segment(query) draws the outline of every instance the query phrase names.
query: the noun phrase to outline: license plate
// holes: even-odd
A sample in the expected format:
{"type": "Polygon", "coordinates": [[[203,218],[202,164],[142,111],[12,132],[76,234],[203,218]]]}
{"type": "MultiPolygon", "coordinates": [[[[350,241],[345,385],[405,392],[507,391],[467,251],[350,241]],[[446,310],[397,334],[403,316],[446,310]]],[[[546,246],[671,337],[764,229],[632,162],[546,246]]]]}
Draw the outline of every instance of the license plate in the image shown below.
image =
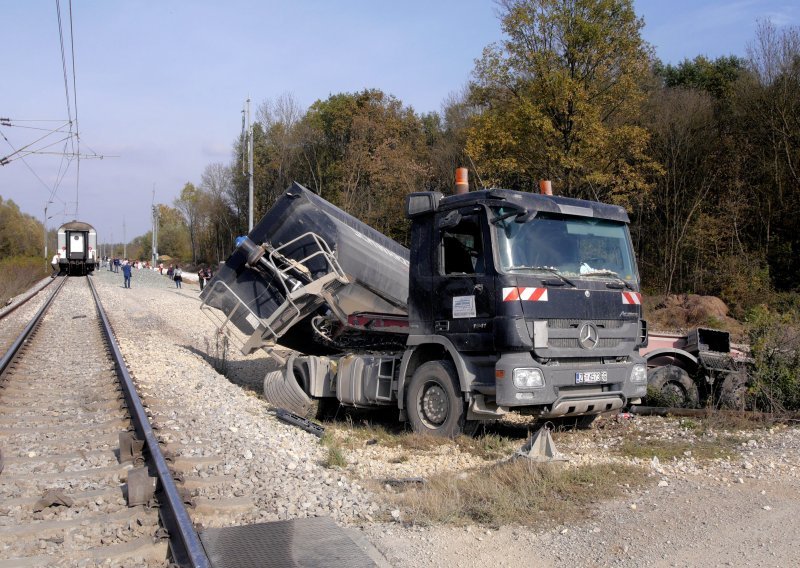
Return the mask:
{"type": "Polygon", "coordinates": [[[608,377],[607,375],[607,371],[591,371],[587,372],[576,372],[575,384],[602,383],[607,382],[608,377]]]}

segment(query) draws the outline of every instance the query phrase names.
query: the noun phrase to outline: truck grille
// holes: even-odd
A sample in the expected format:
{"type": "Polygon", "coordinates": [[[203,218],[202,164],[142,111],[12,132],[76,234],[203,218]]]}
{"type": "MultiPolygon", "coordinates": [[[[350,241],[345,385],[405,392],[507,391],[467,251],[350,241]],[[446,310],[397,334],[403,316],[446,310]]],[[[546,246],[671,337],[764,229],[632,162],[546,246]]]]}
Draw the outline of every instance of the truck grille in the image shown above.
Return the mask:
{"type": "MultiPolygon", "coordinates": [[[[580,346],[577,338],[550,338],[547,345],[552,348],[562,348],[575,349],[580,348],[580,346]]],[[[621,340],[618,338],[600,338],[596,348],[615,348],[619,346],[621,340]]]]}
{"type": "Polygon", "coordinates": [[[595,324],[598,328],[615,329],[622,327],[623,323],[623,320],[613,320],[607,319],[589,320],[571,319],[553,318],[547,320],[549,328],[556,329],[564,329],[577,328],[586,321],[590,321],[595,324]]]}

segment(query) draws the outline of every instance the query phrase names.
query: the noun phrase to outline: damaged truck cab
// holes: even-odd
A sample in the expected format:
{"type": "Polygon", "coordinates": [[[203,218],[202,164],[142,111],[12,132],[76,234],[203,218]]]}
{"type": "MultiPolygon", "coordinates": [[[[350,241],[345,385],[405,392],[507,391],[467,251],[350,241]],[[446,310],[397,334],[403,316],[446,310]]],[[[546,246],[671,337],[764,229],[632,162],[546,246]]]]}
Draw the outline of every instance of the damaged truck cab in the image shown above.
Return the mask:
{"type": "Polygon", "coordinates": [[[571,417],[586,423],[602,412],[617,409],[646,395],[647,369],[637,350],[647,343],[646,325],[642,318],[638,273],[627,227],[628,217],[622,208],[593,202],[506,190],[492,189],[447,196],[437,192],[412,193],[406,197],[406,213],[411,222],[410,251],[295,183],[245,238],[201,295],[204,311],[248,353],[260,348],[272,355],[276,368],[265,375],[265,396],[274,404],[306,416],[319,400],[357,407],[393,407],[417,431],[454,437],[482,421],[499,419],[511,409],[544,418],[571,417]]]}
{"type": "MultiPolygon", "coordinates": [[[[637,348],[646,342],[646,329],[641,313],[638,274],[627,228],[628,217],[620,207],[557,197],[495,189],[445,197],[435,193],[411,194],[407,199],[407,214],[412,219],[409,306],[410,333],[401,376],[414,376],[423,363],[436,357],[453,365],[460,390],[468,402],[467,420],[497,418],[510,408],[546,418],[575,416],[589,422],[596,414],[618,408],[646,394],[646,368],[637,348]]],[[[424,423],[428,394],[411,383],[407,412],[413,423],[418,413],[424,423]]],[[[428,379],[429,388],[438,388],[428,379]]]]}

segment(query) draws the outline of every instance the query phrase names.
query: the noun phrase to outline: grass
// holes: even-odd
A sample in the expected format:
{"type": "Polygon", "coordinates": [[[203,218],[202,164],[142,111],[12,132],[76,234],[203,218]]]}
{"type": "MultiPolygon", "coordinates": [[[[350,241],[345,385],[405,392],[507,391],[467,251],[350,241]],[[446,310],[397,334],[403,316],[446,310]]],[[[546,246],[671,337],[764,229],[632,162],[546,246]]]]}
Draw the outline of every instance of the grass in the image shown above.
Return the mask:
{"type": "Polygon", "coordinates": [[[567,523],[585,518],[587,514],[599,501],[612,499],[646,483],[646,471],[639,467],[618,464],[614,465],[604,464],[575,467],[553,464],[540,464],[524,459],[503,462],[466,475],[442,474],[431,478],[425,484],[388,497],[404,512],[404,517],[420,524],[444,524],[460,526],[471,524],[494,526],[513,524],[528,526],[537,526],[567,523]]]}
{"type": "Polygon", "coordinates": [[[347,467],[348,463],[344,453],[344,450],[337,439],[333,436],[326,432],[320,441],[321,444],[327,448],[327,454],[325,459],[323,460],[322,465],[327,468],[332,468],[336,467],[341,468],[347,467]]]}
{"type": "Polygon", "coordinates": [[[411,452],[434,452],[443,447],[455,447],[462,452],[484,459],[490,460],[509,457],[520,444],[519,440],[512,439],[494,434],[485,434],[479,437],[459,436],[455,440],[388,428],[388,427],[365,422],[357,426],[353,424],[330,423],[325,426],[338,441],[341,446],[350,449],[354,449],[369,445],[376,444],[388,448],[397,448],[407,450],[411,452]]]}
{"type": "Polygon", "coordinates": [[[719,436],[712,440],[668,440],[648,438],[625,439],[618,448],[618,452],[623,456],[648,460],[656,457],[662,462],[690,456],[701,461],[706,461],[728,457],[743,440],[734,436],[719,436]]]}

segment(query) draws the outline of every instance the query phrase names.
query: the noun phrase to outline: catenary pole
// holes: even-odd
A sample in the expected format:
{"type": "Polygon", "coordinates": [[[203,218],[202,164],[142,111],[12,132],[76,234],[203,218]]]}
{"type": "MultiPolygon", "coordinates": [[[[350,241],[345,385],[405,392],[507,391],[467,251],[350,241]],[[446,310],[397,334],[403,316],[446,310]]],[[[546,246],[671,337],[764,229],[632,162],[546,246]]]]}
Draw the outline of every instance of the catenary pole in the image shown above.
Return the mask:
{"type": "Polygon", "coordinates": [[[248,148],[248,167],[249,189],[248,233],[252,231],[254,223],[253,217],[254,215],[254,208],[253,204],[254,196],[253,147],[253,130],[251,122],[250,107],[251,100],[248,95],[247,104],[247,126],[248,148]]]}

